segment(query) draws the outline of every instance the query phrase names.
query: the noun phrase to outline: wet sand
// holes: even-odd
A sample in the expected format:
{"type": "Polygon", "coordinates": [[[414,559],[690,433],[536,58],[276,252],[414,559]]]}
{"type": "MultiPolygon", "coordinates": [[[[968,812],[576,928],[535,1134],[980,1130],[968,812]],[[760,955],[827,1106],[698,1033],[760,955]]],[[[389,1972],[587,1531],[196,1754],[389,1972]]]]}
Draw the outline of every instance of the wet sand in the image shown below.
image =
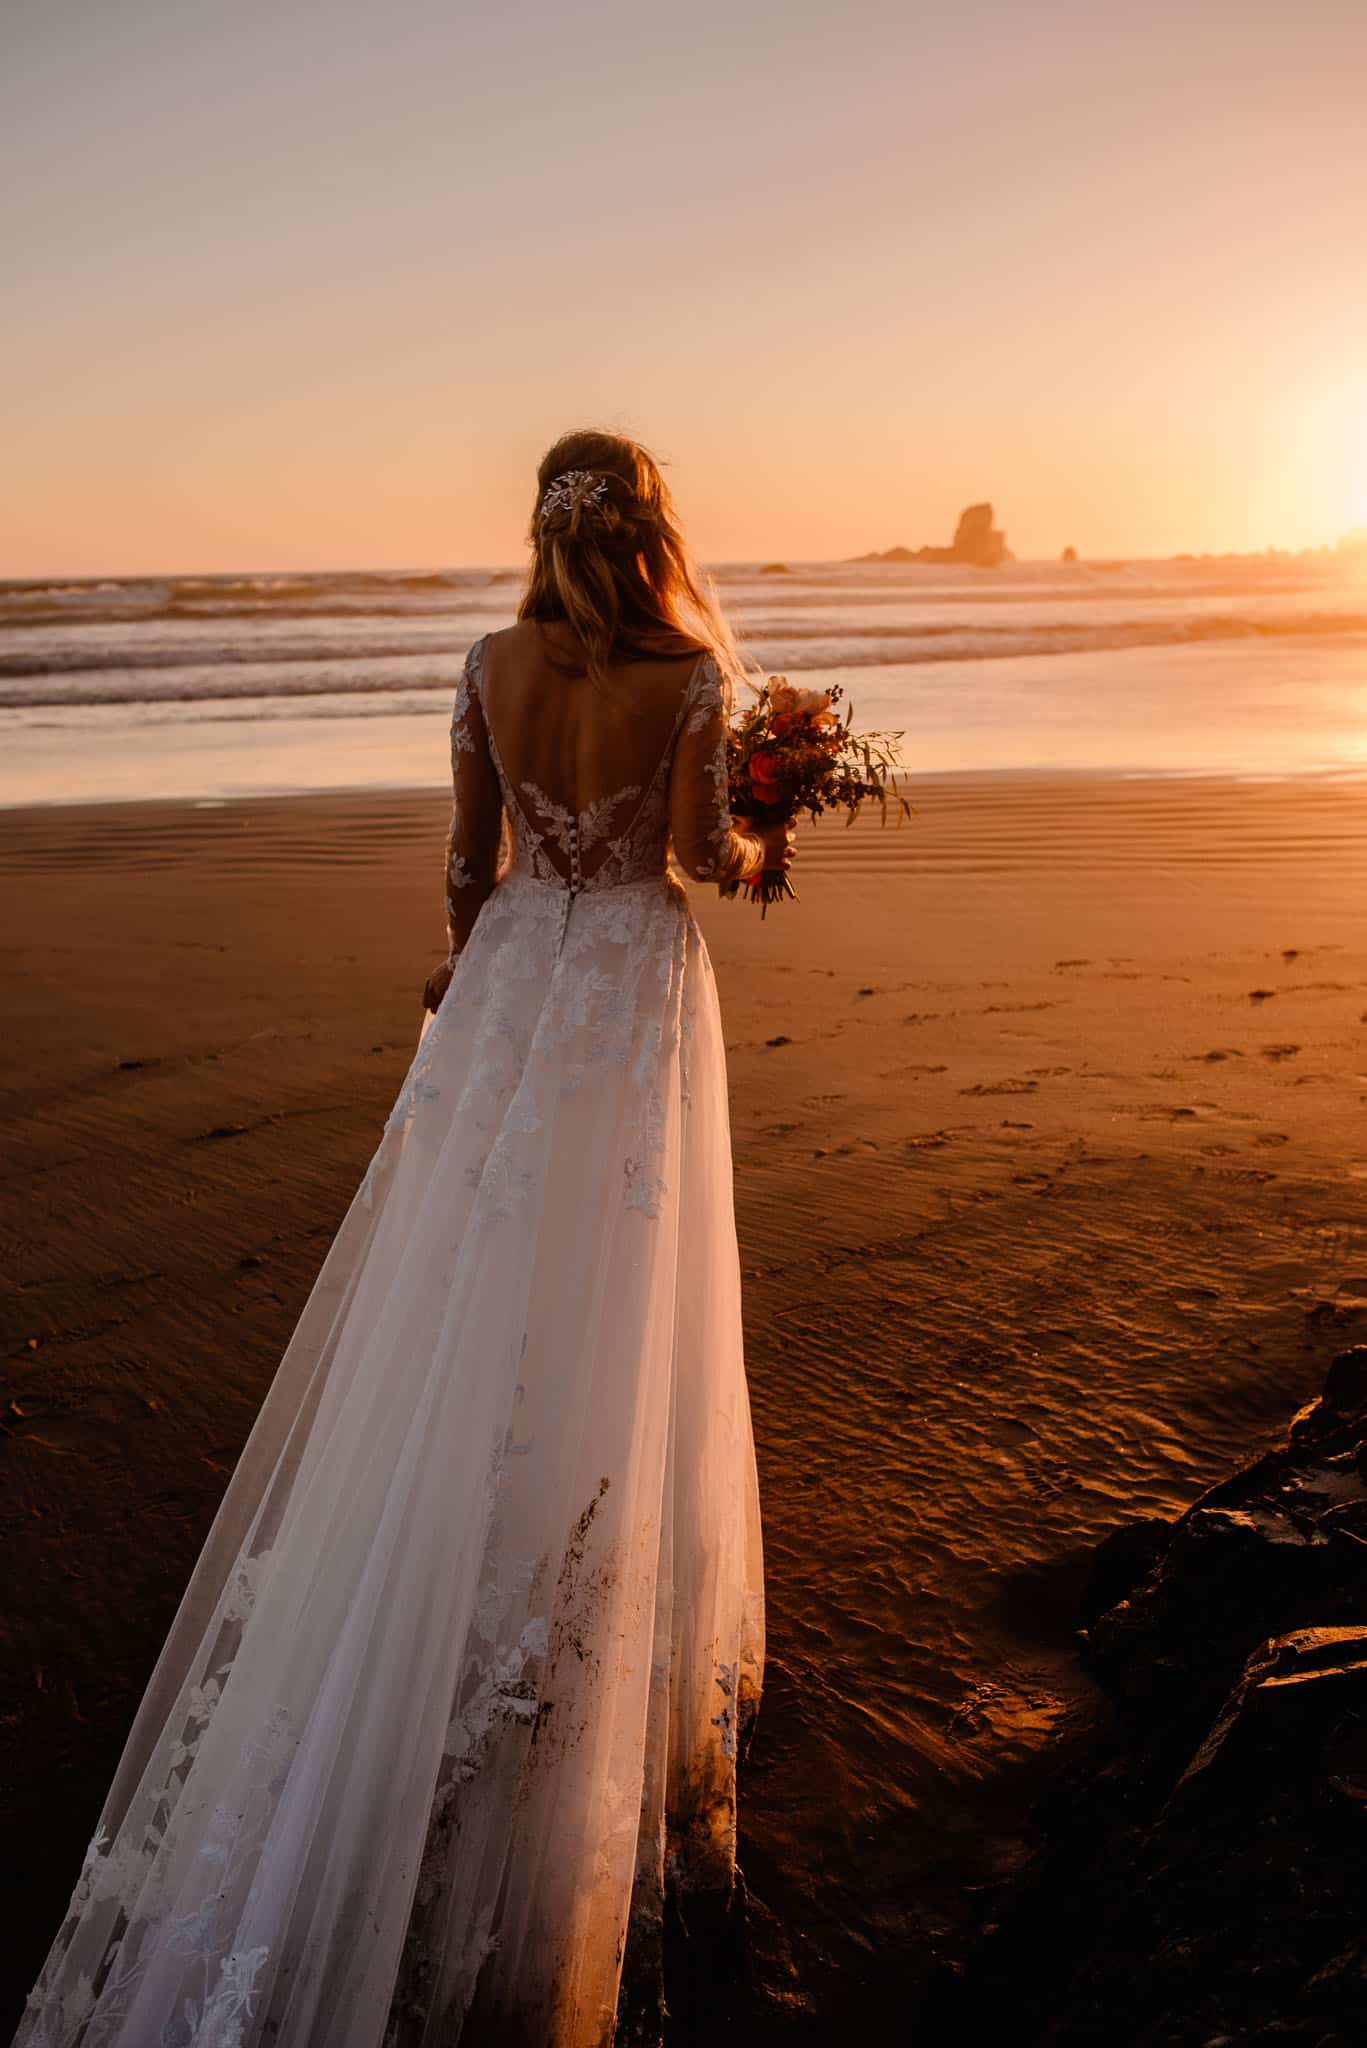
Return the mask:
{"type": "MultiPolygon", "coordinates": [[[[1073,1656],[1072,1601],[1092,1541],[1124,1519],[1175,1511],[1269,1439],[1367,1319],[1367,932],[1367,790],[1356,784],[1003,777],[926,780],[902,832],[828,826],[803,834],[799,903],[768,917],[693,892],[720,978],[730,1055],[748,1351],[766,1519],[771,1626],[769,1685],[744,1785],[742,1860],[750,1887],[758,2003],[778,2039],[824,2040],[856,2018],[909,2014],[929,1974],[958,1955],[984,1886],[1015,1863],[1031,1790],[1098,1708],[1073,1656]]],[[[10,2026],[61,1914],[133,1709],[235,1456],[408,1063],[419,1020],[417,990],[437,950],[442,799],[404,794],[0,812],[7,1031],[0,1047],[4,1616],[0,1621],[0,1730],[7,1931],[0,2028],[10,2026]]]]}

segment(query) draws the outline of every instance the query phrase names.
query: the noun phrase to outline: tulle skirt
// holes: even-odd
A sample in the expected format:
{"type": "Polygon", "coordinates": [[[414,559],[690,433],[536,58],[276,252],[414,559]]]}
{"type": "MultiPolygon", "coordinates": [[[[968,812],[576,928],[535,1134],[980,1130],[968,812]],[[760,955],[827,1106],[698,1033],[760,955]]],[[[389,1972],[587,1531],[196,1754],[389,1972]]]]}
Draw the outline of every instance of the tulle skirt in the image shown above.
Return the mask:
{"type": "Polygon", "coordinates": [[[488,901],[312,1293],[228,1488],[136,1718],[64,1922],[14,2041],[22,2048],[444,2048],[490,2042],[573,2048],[658,2036],[660,1931],[667,1903],[728,1897],[735,1877],[735,1755],[759,1696],[763,1627],[758,1502],[742,1353],[724,1056],[712,971],[682,891],[666,877],[578,896],[516,873],[488,901]]]}

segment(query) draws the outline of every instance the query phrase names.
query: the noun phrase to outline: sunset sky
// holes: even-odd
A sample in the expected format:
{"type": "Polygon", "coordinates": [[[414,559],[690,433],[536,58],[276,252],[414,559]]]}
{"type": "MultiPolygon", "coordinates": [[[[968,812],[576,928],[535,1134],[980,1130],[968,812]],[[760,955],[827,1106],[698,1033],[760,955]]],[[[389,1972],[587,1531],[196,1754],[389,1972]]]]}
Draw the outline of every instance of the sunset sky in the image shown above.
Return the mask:
{"type": "Polygon", "coordinates": [[[638,434],[666,458],[700,553],[711,559],[818,558],[946,537],[965,501],[991,496],[1018,554],[1132,553],[1317,544],[1367,522],[1366,7],[1361,0],[962,0],[932,7],[900,0],[636,0],[393,0],[7,0],[0,79],[4,274],[0,575],[493,563],[519,560],[536,455],[565,425],[604,422],[638,434]]]}

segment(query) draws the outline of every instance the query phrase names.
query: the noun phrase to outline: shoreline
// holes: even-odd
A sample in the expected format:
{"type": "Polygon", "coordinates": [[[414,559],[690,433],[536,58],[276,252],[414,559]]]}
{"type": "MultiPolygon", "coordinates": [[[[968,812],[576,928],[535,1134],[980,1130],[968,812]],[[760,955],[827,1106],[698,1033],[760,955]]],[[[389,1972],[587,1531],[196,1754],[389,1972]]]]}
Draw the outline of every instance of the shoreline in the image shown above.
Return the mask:
{"type": "MultiPolygon", "coordinates": [[[[1049,763],[969,769],[901,770],[899,780],[909,796],[919,788],[933,790],[957,787],[1059,784],[1069,788],[1093,782],[1103,785],[1148,784],[1178,787],[1196,785],[1237,788],[1264,786],[1354,788],[1367,783],[1367,762],[1274,770],[1254,769],[1239,771],[1209,766],[1183,768],[1155,766],[1061,766],[1049,763]]],[[[326,802],[449,795],[449,780],[438,774],[429,779],[311,786],[283,786],[208,794],[169,794],[9,797],[0,789],[0,821],[31,810],[40,813],[140,810],[152,804],[170,811],[218,809],[256,803],[326,802]]]]}
{"type": "MultiPolygon", "coordinates": [[[[1362,1320],[1366,957],[1367,808],[1354,785],[999,774],[918,778],[911,825],[803,828],[796,879],[803,900],[769,917],[692,892],[719,980],[727,1042],[748,1355],[765,1520],[772,1653],[740,1816],[760,2022],[775,2039],[818,2038],[822,2018],[902,2013],[960,1948],[970,1890],[1018,1867],[1033,1793],[1102,1709],[1075,1653],[1072,1597],[1097,1537],[1133,1518],[1180,1513],[1205,1486],[1273,1441],[1362,1320]]],[[[131,1714],[231,1466],[416,1046],[421,978],[439,951],[445,792],[431,791],[29,807],[0,811],[10,1023],[0,1053],[8,1164],[0,1185],[4,1525],[13,1594],[0,1634],[0,1764],[15,1907],[3,1999],[22,2000],[60,1915],[131,1714]]]]}
{"type": "MultiPolygon", "coordinates": [[[[1039,777],[1356,781],[1367,778],[1366,636],[1189,640],[1092,652],[975,653],[966,643],[956,658],[862,662],[855,655],[858,621],[835,616],[815,666],[780,638],[759,647],[769,668],[801,670],[813,685],[844,690],[861,729],[898,732],[912,788],[948,777],[1039,777]]],[[[206,694],[211,670],[188,668],[166,700],[133,698],[80,708],[0,709],[5,755],[0,804],[143,800],[150,787],[164,800],[236,800],[249,795],[435,788],[445,783],[450,694],[460,662],[459,643],[422,660],[430,688],[407,688],[374,650],[339,660],[335,689],[291,695],[284,665],[263,657],[262,674],[282,683],[271,695],[206,694]]],[[[226,665],[243,682],[241,664],[226,665]]]]}

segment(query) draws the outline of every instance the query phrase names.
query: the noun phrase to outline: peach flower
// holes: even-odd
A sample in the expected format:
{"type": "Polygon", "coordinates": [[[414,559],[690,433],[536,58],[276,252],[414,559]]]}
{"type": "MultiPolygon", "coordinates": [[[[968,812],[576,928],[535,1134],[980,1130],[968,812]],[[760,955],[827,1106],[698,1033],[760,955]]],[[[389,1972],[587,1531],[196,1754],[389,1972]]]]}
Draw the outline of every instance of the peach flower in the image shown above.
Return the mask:
{"type": "Polygon", "coordinates": [[[770,703],[775,713],[787,717],[811,717],[820,723],[833,716],[830,695],[824,691],[798,689],[787,681],[786,677],[771,678],[769,687],[770,703]]]}

